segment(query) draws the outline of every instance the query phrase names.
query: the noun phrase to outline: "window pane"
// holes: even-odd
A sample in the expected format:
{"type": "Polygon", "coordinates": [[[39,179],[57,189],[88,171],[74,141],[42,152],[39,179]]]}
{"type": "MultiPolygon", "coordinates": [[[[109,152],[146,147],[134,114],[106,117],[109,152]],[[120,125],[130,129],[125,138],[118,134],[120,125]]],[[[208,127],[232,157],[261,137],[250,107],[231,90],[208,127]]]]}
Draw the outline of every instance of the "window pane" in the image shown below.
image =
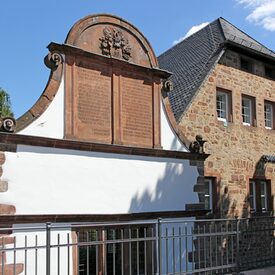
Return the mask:
{"type": "Polygon", "coordinates": [[[268,103],[265,103],[264,108],[265,125],[266,128],[268,128],[272,129],[273,123],[273,112],[272,105],[268,103]]]}
{"type": "Polygon", "coordinates": [[[245,123],[251,125],[252,123],[252,104],[251,99],[247,98],[242,98],[242,111],[243,123],[245,123]]]}
{"type": "Polygon", "coordinates": [[[254,181],[250,181],[249,186],[249,196],[250,206],[252,211],[256,210],[256,205],[255,190],[255,183],[254,181]]]}
{"type": "Polygon", "coordinates": [[[267,210],[267,204],[266,189],[266,182],[261,182],[260,189],[261,205],[262,210],[267,210]]]}
{"type": "Polygon", "coordinates": [[[212,208],[212,180],[210,179],[205,179],[205,209],[211,210],[212,208]]]}
{"type": "Polygon", "coordinates": [[[227,94],[222,92],[217,92],[216,101],[217,116],[218,118],[227,119],[227,112],[228,114],[227,105],[227,94]]]}

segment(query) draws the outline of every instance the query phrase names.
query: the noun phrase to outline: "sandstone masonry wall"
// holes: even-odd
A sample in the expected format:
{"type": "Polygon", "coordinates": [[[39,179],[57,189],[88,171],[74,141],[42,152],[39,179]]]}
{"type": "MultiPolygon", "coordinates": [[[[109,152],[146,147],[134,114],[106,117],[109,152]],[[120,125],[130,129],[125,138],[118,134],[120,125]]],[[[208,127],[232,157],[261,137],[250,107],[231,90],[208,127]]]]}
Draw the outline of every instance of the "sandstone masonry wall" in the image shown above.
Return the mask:
{"type": "Polygon", "coordinates": [[[205,145],[205,151],[212,155],[205,161],[205,176],[214,177],[218,180],[215,192],[217,193],[216,207],[221,216],[246,216],[250,213],[249,204],[249,179],[255,178],[271,180],[271,193],[274,194],[275,190],[275,165],[271,163],[266,163],[260,166],[260,160],[263,155],[275,155],[275,130],[269,130],[264,127],[264,100],[275,102],[275,81],[267,78],[263,77],[263,64],[259,61],[254,61],[254,74],[240,70],[240,54],[228,50],[223,57],[202,85],[197,95],[190,106],[186,111],[179,124],[181,131],[190,141],[194,141],[196,134],[201,134],[204,139],[208,141],[205,145]],[[232,122],[225,123],[217,119],[216,108],[216,88],[222,88],[228,90],[232,93],[232,122]],[[243,125],[242,120],[242,94],[255,97],[256,105],[256,127],[243,125]]]}

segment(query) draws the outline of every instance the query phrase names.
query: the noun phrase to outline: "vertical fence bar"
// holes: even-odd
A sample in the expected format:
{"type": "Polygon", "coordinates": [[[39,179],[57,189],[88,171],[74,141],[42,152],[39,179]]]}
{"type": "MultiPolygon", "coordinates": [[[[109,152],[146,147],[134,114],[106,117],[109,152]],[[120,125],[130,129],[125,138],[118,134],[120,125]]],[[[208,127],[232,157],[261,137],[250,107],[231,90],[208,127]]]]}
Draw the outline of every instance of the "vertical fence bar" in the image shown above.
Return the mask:
{"type": "Polygon", "coordinates": [[[136,247],[136,255],[137,253],[136,258],[137,260],[136,261],[137,275],[139,275],[139,240],[138,242],[139,238],[139,228],[137,228],[136,231],[137,238],[136,247]]]}
{"type": "Polygon", "coordinates": [[[162,230],[161,226],[162,226],[161,222],[161,218],[160,217],[157,221],[157,231],[156,229],[157,238],[156,242],[157,246],[157,274],[162,275],[162,238],[161,233],[162,235],[162,230]]]}
{"type": "Polygon", "coordinates": [[[239,258],[240,252],[239,254],[240,250],[239,252],[240,248],[239,246],[240,236],[240,221],[238,218],[237,223],[236,234],[237,232],[236,239],[236,243],[237,241],[236,248],[236,273],[239,273],[239,258]]]}
{"type": "Polygon", "coordinates": [[[25,258],[24,266],[25,268],[24,267],[25,270],[25,275],[27,275],[27,264],[28,266],[27,261],[27,235],[25,235],[25,251],[24,252],[25,256],[24,254],[25,258]]]}
{"type": "MultiPolygon", "coordinates": [[[[89,275],[89,269],[90,271],[89,263],[90,265],[89,260],[90,256],[89,254],[90,246],[91,248],[90,243],[89,232],[91,231],[87,230],[86,233],[86,238],[88,245],[86,247],[86,275],[89,275]]],[[[83,234],[84,236],[84,231],[83,234]]]]}
{"type": "MultiPolygon", "coordinates": [[[[79,232],[76,232],[76,246],[77,251],[79,251],[79,247],[82,247],[80,246],[79,245],[79,232]]],[[[77,260],[77,274],[81,273],[80,272],[80,258],[78,255],[77,260]]],[[[71,247],[74,248],[75,246],[71,247]]],[[[85,250],[85,247],[84,248],[85,250]]]]}
{"type": "Polygon", "coordinates": [[[185,266],[186,264],[185,268],[186,274],[188,271],[188,232],[187,223],[185,223],[185,266]]]}
{"type": "Polygon", "coordinates": [[[144,240],[145,238],[144,245],[144,274],[147,275],[147,239],[146,226],[144,229],[144,240]]]}
{"type": "MultiPolygon", "coordinates": [[[[124,244],[122,241],[121,246],[121,275],[124,275],[124,244]]],[[[123,242],[124,236],[124,229],[121,229],[121,239],[123,242]]]]}
{"type": "Polygon", "coordinates": [[[38,247],[37,249],[38,243],[38,237],[39,236],[35,235],[35,275],[39,274],[38,273],[38,262],[37,264],[38,258],[38,247]]]}
{"type": "Polygon", "coordinates": [[[129,229],[129,274],[132,275],[132,250],[131,235],[131,226],[129,229]]]}
{"type": "Polygon", "coordinates": [[[165,232],[165,249],[166,253],[165,251],[166,265],[166,274],[169,274],[169,263],[168,259],[169,261],[168,257],[169,259],[168,252],[169,252],[168,249],[169,243],[168,238],[168,234],[169,234],[167,226],[166,225],[165,232]]]}
{"type": "Polygon", "coordinates": [[[58,232],[57,239],[57,246],[58,244],[57,251],[57,262],[58,260],[57,265],[57,274],[60,275],[60,235],[58,232]]]}
{"type": "MultiPolygon", "coordinates": [[[[100,274],[99,273],[99,254],[98,256],[99,252],[98,249],[99,251],[98,245],[97,243],[96,248],[96,275],[100,274]]],[[[99,236],[98,229],[96,229],[96,241],[100,240],[99,239],[99,236]]]]}
{"type": "Polygon", "coordinates": [[[208,267],[207,266],[207,256],[206,258],[207,254],[206,256],[207,251],[206,240],[206,232],[205,223],[203,226],[203,235],[204,233],[203,242],[203,246],[205,247],[203,247],[204,263],[204,268],[208,267]]]}
{"type": "Polygon", "coordinates": [[[67,269],[67,274],[70,275],[70,236],[68,232],[67,235],[67,259],[68,257],[67,262],[67,267],[68,271],[67,269]]]}
{"type": "Polygon", "coordinates": [[[209,230],[209,250],[210,264],[210,268],[212,268],[212,225],[214,224],[210,223],[209,230]]]}
{"type": "Polygon", "coordinates": [[[116,236],[116,232],[114,228],[113,231],[113,239],[114,243],[112,245],[112,249],[113,265],[113,275],[117,274],[116,273],[116,256],[115,258],[116,254],[116,246],[115,242],[116,236]]]}
{"type": "Polygon", "coordinates": [[[17,252],[16,247],[16,237],[14,237],[14,257],[13,261],[14,259],[13,268],[13,274],[16,275],[16,250],[17,252]]]}
{"type": "MultiPolygon", "coordinates": [[[[152,274],[155,274],[155,266],[156,264],[157,274],[159,274],[158,271],[158,262],[159,264],[158,260],[154,259],[156,258],[158,259],[159,252],[158,249],[159,249],[158,246],[158,238],[155,238],[157,239],[151,241],[151,260],[152,258],[151,264],[152,274]],[[157,255],[155,258],[155,254],[157,255]],[[156,246],[156,249],[155,248],[156,246]],[[155,252],[156,251],[156,254],[155,252]]],[[[156,233],[155,234],[154,229],[152,226],[151,231],[151,237],[155,236],[159,233],[156,233]]],[[[158,232],[158,228],[157,231],[158,232]]]]}
{"type": "Polygon", "coordinates": [[[46,275],[50,275],[50,260],[51,246],[50,248],[51,242],[51,224],[52,223],[48,222],[46,224],[46,275]]]}
{"type": "Polygon", "coordinates": [[[181,224],[179,227],[179,264],[180,266],[179,265],[180,274],[182,274],[182,237],[181,224]]]}
{"type": "Polygon", "coordinates": [[[172,232],[172,250],[173,264],[172,269],[173,267],[172,271],[173,269],[173,274],[175,273],[176,267],[175,251],[175,234],[174,227],[173,225],[172,232]]]}
{"type": "MultiPolygon", "coordinates": [[[[4,258],[6,255],[6,254],[3,249],[1,253],[2,259],[2,269],[1,267],[2,271],[2,275],[4,275],[4,258]]],[[[4,237],[2,237],[2,249],[6,248],[5,247],[5,244],[4,237]]]]}

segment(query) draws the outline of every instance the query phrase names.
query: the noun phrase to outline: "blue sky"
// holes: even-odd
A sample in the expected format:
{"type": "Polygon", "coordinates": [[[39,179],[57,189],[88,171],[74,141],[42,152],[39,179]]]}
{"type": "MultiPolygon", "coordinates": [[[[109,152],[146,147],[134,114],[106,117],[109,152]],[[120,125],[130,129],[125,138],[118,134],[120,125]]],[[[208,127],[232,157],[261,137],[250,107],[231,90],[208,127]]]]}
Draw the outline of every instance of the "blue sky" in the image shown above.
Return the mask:
{"type": "Polygon", "coordinates": [[[74,23],[86,15],[98,13],[110,13],[124,18],[136,26],[148,38],[157,56],[171,47],[174,41],[178,40],[182,37],[193,27],[206,22],[210,22],[221,16],[269,48],[275,51],[275,0],[169,0],[76,0],[50,0],[44,1],[40,0],[9,0],[0,2],[1,15],[0,20],[0,58],[1,62],[0,71],[0,86],[9,92],[15,116],[19,117],[31,107],[42,93],[49,77],[49,71],[43,63],[44,56],[48,53],[46,46],[51,42],[63,43],[68,32],[74,23]]]}

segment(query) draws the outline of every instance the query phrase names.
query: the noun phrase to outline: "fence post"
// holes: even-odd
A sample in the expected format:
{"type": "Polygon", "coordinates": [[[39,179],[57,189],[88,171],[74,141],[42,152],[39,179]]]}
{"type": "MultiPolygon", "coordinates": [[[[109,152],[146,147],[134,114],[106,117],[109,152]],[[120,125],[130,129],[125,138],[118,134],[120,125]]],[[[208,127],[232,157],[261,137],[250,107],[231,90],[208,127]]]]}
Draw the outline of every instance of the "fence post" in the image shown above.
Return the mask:
{"type": "Polygon", "coordinates": [[[161,258],[162,252],[162,247],[160,246],[162,246],[161,242],[162,244],[161,235],[161,218],[158,218],[157,223],[157,228],[156,232],[157,238],[157,273],[158,275],[162,275],[162,262],[161,258]]]}
{"type": "Polygon", "coordinates": [[[51,266],[50,265],[50,261],[51,245],[51,224],[52,223],[48,222],[46,224],[46,275],[50,275],[51,272],[50,271],[51,266]]]}

